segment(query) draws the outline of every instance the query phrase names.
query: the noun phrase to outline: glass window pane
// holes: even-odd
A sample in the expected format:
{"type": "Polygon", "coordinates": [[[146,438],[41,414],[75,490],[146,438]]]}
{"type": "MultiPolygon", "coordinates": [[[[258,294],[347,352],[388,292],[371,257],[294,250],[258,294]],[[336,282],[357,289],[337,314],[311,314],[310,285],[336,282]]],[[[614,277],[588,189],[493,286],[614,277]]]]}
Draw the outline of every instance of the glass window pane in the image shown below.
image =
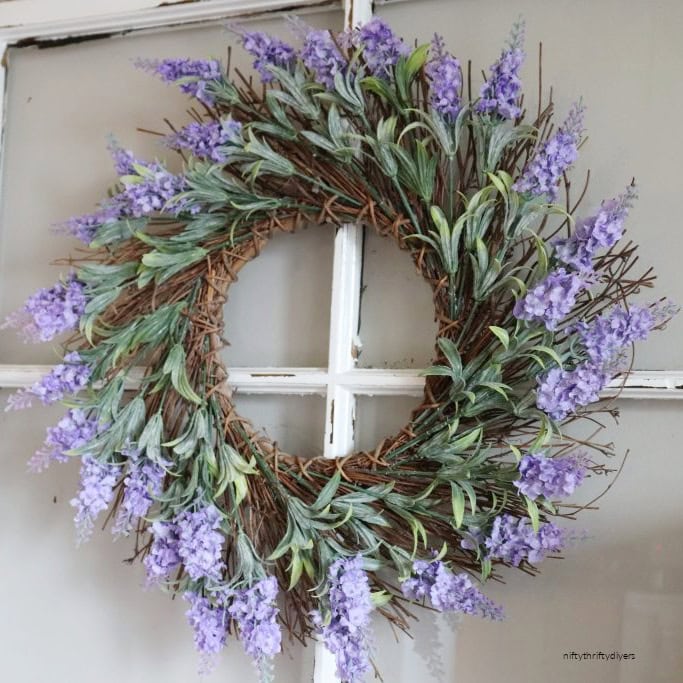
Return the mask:
{"type": "Polygon", "coordinates": [[[356,435],[356,448],[360,450],[373,450],[382,439],[397,434],[410,420],[412,411],[419,406],[420,399],[416,397],[388,396],[357,396],[355,425],[356,435]]]}
{"type": "MultiPolygon", "coordinates": [[[[588,168],[591,172],[591,182],[583,205],[584,215],[596,209],[602,200],[619,194],[635,175],[640,197],[628,220],[626,239],[641,243],[640,258],[633,275],[654,266],[658,276],[655,290],[644,290],[637,299],[646,303],[667,295],[680,304],[683,300],[683,279],[680,275],[680,255],[683,249],[683,232],[680,228],[680,160],[683,155],[683,136],[678,134],[683,103],[683,89],[671,87],[683,69],[683,51],[680,44],[680,28],[683,23],[683,4],[676,0],[661,0],[654,9],[650,0],[629,0],[628,10],[615,14],[615,4],[606,0],[583,3],[555,3],[536,0],[460,2],[449,0],[422,0],[406,3],[378,4],[376,12],[411,43],[416,37],[419,44],[430,41],[435,30],[443,34],[447,45],[467,69],[467,59],[472,59],[473,89],[475,96],[482,81],[481,74],[499,55],[510,28],[520,15],[527,19],[527,60],[521,76],[525,86],[524,102],[531,113],[537,110],[538,42],[543,41],[543,82],[552,87],[557,119],[561,121],[573,101],[582,96],[587,107],[586,126],[589,138],[572,173],[572,197],[579,197],[588,168]]],[[[655,334],[637,349],[636,367],[643,369],[683,368],[683,315],[678,316],[665,334],[655,334]]]]}
{"type": "Polygon", "coordinates": [[[224,349],[223,356],[228,366],[282,366],[327,367],[334,230],[330,225],[314,226],[293,235],[280,233],[275,235],[255,260],[245,265],[239,275],[239,280],[231,285],[224,311],[225,330],[223,335],[231,345],[224,349]]]}
{"type": "Polygon", "coordinates": [[[392,239],[379,236],[372,228],[365,229],[364,257],[359,335],[363,346],[357,366],[368,368],[419,368],[428,366],[432,357],[437,330],[430,286],[418,273],[407,251],[400,250],[392,239]]]}
{"type": "MultiPolygon", "coordinates": [[[[194,102],[177,89],[134,67],[133,60],[178,57],[226,59],[228,45],[233,45],[232,66],[249,75],[252,61],[222,24],[197,28],[173,30],[81,42],[47,49],[24,47],[10,49],[0,219],[0,319],[18,308],[37,288],[51,285],[68,266],[50,266],[50,262],[75,252],[81,243],[53,234],[51,226],[72,216],[90,212],[105,196],[115,177],[107,149],[107,135],[113,133],[123,146],[133,148],[140,158],[168,160],[172,170],[179,170],[178,157],[163,147],[158,136],[137,132],[139,128],[168,134],[165,117],[178,127],[191,121],[187,110],[194,102]]],[[[0,331],[0,363],[50,363],[56,360],[52,345],[24,345],[11,330],[0,331]]],[[[255,17],[244,20],[250,29],[267,31],[290,41],[295,40],[283,16],[266,18],[255,17]]],[[[297,319],[303,349],[311,348],[310,338],[324,345],[317,328],[320,324],[327,335],[327,324],[321,318],[297,319]]],[[[342,28],[342,10],[307,13],[305,18],[311,25],[342,28]]],[[[325,292],[322,305],[327,299],[328,284],[312,277],[307,287],[325,292]]],[[[318,364],[320,355],[317,349],[302,364],[318,364]]],[[[311,258],[314,269],[322,268],[317,251],[311,258]]],[[[285,282],[272,281],[273,290],[283,290],[285,282]]],[[[295,242],[304,252],[308,245],[295,242]]]]}
{"type": "MultiPolygon", "coordinates": [[[[451,680],[486,681],[501,679],[514,683],[547,680],[570,683],[580,680],[632,683],[679,680],[683,665],[680,643],[683,636],[683,586],[680,569],[683,564],[683,546],[680,542],[683,503],[679,492],[682,480],[679,447],[683,434],[678,402],[622,401],[620,424],[601,433],[601,442],[615,441],[618,456],[612,466],[618,468],[625,449],[632,451],[616,484],[598,503],[600,510],[584,511],[571,526],[580,538],[571,544],[561,561],[545,560],[539,576],[533,578],[513,569],[503,571],[505,583],[486,583],[485,592],[504,607],[508,618],[502,624],[466,616],[456,631],[441,618],[419,610],[414,640],[401,636],[397,645],[394,633],[384,625],[376,633],[377,664],[385,679],[400,683],[422,680],[428,661],[442,662],[445,673],[425,678],[431,682],[451,680]],[[635,661],[570,661],[563,654],[573,652],[635,653],[635,661]]],[[[593,476],[578,491],[572,502],[587,503],[604,490],[608,480],[593,476]]]]}
{"type": "MultiPolygon", "coordinates": [[[[94,671],[98,683],[147,683],[158,680],[173,683],[196,681],[199,656],[194,650],[192,632],[185,618],[186,603],[158,590],[143,591],[144,571],[140,563],[130,565],[121,561],[132,555],[133,541],[123,539],[113,544],[110,532],[96,530],[91,541],[76,550],[72,507],[68,504],[78,487],[78,463],[74,460],[62,465],[57,464],[38,476],[26,472],[26,459],[42,445],[46,427],[55,424],[65,409],[34,408],[32,412],[0,412],[0,458],[3,463],[3,486],[0,498],[0,546],[7,561],[3,562],[0,584],[0,601],[4,607],[1,625],[3,681],[67,681],[71,683],[92,683],[94,671]]],[[[288,650],[276,659],[274,680],[292,683],[309,679],[313,668],[313,649],[290,645],[284,637],[283,641],[288,650]]],[[[208,681],[256,680],[253,664],[233,636],[208,681]]],[[[5,406],[9,391],[0,391],[0,405],[5,406]]]]}
{"type": "Polygon", "coordinates": [[[271,440],[277,442],[279,448],[286,453],[306,458],[321,456],[323,451],[325,416],[325,399],[320,396],[277,396],[236,394],[234,400],[238,413],[242,416],[248,418],[256,429],[266,433],[271,440]]]}

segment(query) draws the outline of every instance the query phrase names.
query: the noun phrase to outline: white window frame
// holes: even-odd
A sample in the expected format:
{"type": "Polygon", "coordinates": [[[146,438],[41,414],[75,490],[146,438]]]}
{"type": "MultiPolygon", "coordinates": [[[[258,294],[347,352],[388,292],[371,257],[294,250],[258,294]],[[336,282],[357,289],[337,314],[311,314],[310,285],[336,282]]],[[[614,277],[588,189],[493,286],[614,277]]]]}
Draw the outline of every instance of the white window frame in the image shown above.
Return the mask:
{"type": "MultiPolygon", "coordinates": [[[[246,367],[229,369],[229,380],[232,387],[240,393],[277,395],[296,394],[315,394],[326,396],[326,418],[324,456],[332,458],[347,455],[355,448],[355,400],[360,395],[420,396],[425,382],[419,370],[362,369],[356,367],[356,336],[358,332],[363,241],[363,227],[349,223],[338,228],[335,234],[328,362],[328,368],[246,367]]],[[[337,1],[321,2],[317,0],[205,0],[187,4],[163,6],[98,16],[32,23],[0,30],[0,89],[2,96],[0,107],[0,172],[2,166],[5,114],[7,108],[6,93],[7,49],[27,43],[48,42],[83,36],[106,36],[123,32],[161,30],[225,19],[229,17],[276,11],[339,6],[337,1]]],[[[621,399],[683,399],[683,371],[635,371],[625,380],[615,380],[604,394],[611,395],[624,383],[621,399]]],[[[49,366],[0,364],[0,388],[28,387],[49,370],[49,366]]],[[[315,658],[314,683],[332,683],[336,682],[334,658],[318,643],[315,658]]],[[[355,25],[369,20],[373,10],[372,0],[343,0],[346,25],[355,25]]]]}

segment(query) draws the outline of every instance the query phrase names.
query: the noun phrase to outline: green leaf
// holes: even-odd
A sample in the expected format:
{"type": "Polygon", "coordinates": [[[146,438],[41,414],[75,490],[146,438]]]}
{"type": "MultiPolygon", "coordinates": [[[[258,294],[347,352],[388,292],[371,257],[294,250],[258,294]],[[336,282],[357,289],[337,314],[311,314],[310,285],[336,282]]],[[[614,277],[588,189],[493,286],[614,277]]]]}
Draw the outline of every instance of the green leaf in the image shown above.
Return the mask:
{"type": "Polygon", "coordinates": [[[453,515],[456,528],[460,528],[463,522],[465,511],[465,499],[463,491],[456,482],[451,482],[451,499],[453,515]]]}
{"type": "Polygon", "coordinates": [[[539,532],[540,523],[539,518],[539,511],[536,503],[529,497],[525,495],[525,498],[527,509],[532,525],[532,527],[535,533],[539,532]]]}
{"type": "Polygon", "coordinates": [[[496,326],[489,326],[489,330],[499,339],[505,350],[508,350],[510,340],[508,332],[504,329],[500,327],[496,326]]]}
{"type": "Polygon", "coordinates": [[[173,346],[166,359],[162,370],[164,374],[170,374],[172,384],[177,393],[187,400],[200,405],[204,402],[196,393],[191,386],[187,377],[185,351],[182,344],[178,343],[173,346]]]}

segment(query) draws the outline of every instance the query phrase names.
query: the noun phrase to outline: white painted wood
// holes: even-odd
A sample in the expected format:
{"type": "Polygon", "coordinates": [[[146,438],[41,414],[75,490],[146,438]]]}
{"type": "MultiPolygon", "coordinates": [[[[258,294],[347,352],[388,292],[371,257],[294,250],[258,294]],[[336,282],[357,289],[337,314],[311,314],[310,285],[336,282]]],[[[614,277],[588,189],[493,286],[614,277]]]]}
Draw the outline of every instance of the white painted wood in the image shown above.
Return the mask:
{"type": "Polygon", "coordinates": [[[358,326],[362,256],[362,227],[354,225],[344,225],[338,229],[335,237],[330,324],[330,337],[324,453],[326,457],[337,457],[346,455],[352,451],[354,446],[353,424],[355,420],[355,400],[352,392],[338,381],[339,376],[352,370],[355,364],[354,341],[358,326]]]}
{"type": "Polygon", "coordinates": [[[54,40],[68,37],[115,33],[135,30],[161,28],[168,29],[172,27],[218,20],[257,13],[264,13],[287,9],[300,11],[309,7],[334,7],[340,4],[335,0],[207,0],[168,6],[163,6],[160,0],[159,4],[153,8],[130,10],[95,16],[85,16],[45,22],[41,21],[29,21],[25,24],[9,26],[0,28],[0,40],[12,44],[24,39],[54,40]]]}
{"type": "MultiPolygon", "coordinates": [[[[331,383],[351,395],[382,396],[421,396],[425,378],[417,370],[354,369],[337,374],[332,381],[326,368],[289,368],[285,367],[269,368],[244,367],[229,369],[229,383],[232,390],[246,394],[279,395],[326,395],[331,383]]],[[[603,393],[603,397],[611,397],[624,384],[620,399],[650,400],[654,399],[673,400],[683,399],[683,371],[633,371],[625,381],[619,378],[612,381],[603,393]]],[[[30,386],[51,369],[49,365],[0,365],[0,389],[20,388],[30,386]]],[[[132,370],[126,387],[130,389],[135,389],[142,374],[142,368],[132,370]]]]}

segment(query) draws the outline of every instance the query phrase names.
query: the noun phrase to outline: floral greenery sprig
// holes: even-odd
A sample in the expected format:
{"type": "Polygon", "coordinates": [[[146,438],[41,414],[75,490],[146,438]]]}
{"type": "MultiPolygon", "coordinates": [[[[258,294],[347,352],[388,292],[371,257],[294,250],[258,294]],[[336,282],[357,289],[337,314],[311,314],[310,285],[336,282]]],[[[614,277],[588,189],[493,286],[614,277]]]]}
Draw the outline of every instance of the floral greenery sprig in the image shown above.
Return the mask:
{"type": "Polygon", "coordinates": [[[31,461],[35,470],[72,456],[82,458],[81,489],[73,501],[80,538],[86,538],[100,514],[109,508],[115,534],[135,536],[135,555],[145,566],[149,582],[185,596],[197,647],[209,661],[221,650],[231,629],[241,638],[264,680],[272,676],[271,658],[281,649],[281,626],[302,641],[316,631],[335,654],[340,678],[356,682],[370,669],[369,614],[375,608],[401,628],[409,627],[405,601],[427,602],[434,608],[499,619],[503,612],[474,584],[513,566],[534,574],[540,561],[563,550],[571,532],[551,519],[574,517],[561,503],[592,473],[602,473],[611,452],[598,444],[575,443],[560,424],[611,409],[598,401],[611,378],[626,374],[631,346],[665,323],[675,310],[667,301],[638,306],[630,300],[654,279],[634,276],[636,246],[620,245],[635,186],[580,220],[564,179],[576,159],[583,134],[583,105],[577,103],[554,133],[551,102],[526,124],[521,99],[524,29],[520,23],[473,101],[468,99],[459,62],[439,37],[413,50],[380,19],[339,35],[293,22],[301,50],[265,34],[234,28],[266,87],[263,93],[239,73],[234,81],[217,60],[168,59],[138,64],[201,102],[203,114],[164,140],[187,161],[180,176],[111,144],[118,180],[114,193],[93,213],[67,220],[61,227],[92,249],[61,282],[36,294],[8,322],[36,341],[48,341],[72,329],[63,361],[39,382],[11,398],[9,408],[26,407],[34,397],[48,403],[68,398],[69,413],[47,435],[45,447],[31,461]],[[426,370],[425,398],[406,428],[371,452],[354,453],[336,462],[285,455],[234,411],[219,354],[223,341],[223,307],[230,284],[276,231],[290,232],[311,219],[326,226],[361,221],[407,250],[432,289],[439,328],[433,365],[426,370]],[[125,389],[137,366],[146,368],[135,391],[125,389]],[[565,204],[555,203],[563,187],[565,204]]]}

